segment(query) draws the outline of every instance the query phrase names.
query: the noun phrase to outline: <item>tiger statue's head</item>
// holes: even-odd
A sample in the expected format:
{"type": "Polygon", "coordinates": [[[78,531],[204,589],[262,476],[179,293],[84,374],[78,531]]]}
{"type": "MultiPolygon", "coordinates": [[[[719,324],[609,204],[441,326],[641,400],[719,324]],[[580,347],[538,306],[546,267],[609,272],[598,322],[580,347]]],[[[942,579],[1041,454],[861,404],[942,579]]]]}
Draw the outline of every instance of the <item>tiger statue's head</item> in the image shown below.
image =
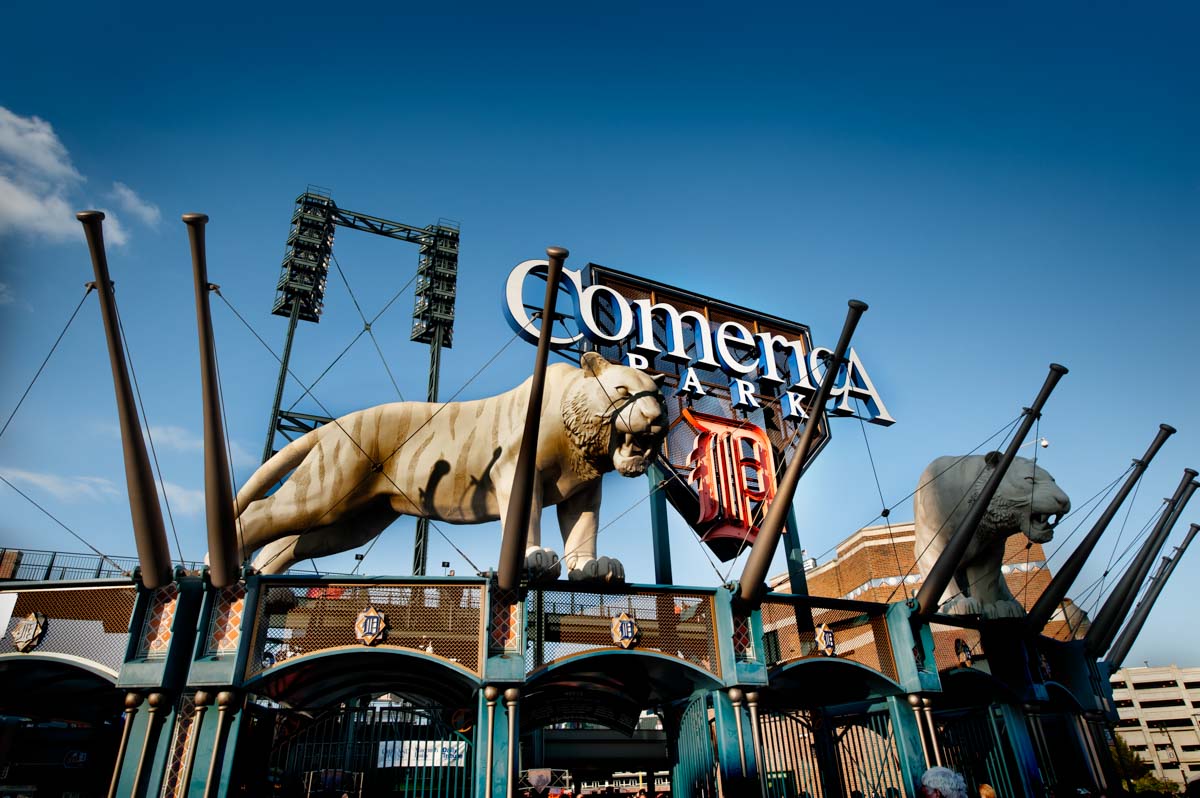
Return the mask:
{"type": "Polygon", "coordinates": [[[598,353],[586,352],[581,359],[582,377],[564,394],[561,409],[563,422],[573,445],[573,467],[582,474],[594,472],[596,476],[612,469],[629,478],[645,473],[666,435],[667,415],[661,392],[664,375],[652,376],[631,367],[610,363],[598,353]]]}
{"type": "MultiPolygon", "coordinates": [[[[980,525],[981,534],[989,532],[998,537],[1004,537],[1019,532],[1036,544],[1051,541],[1057,521],[1070,510],[1070,500],[1056,483],[1053,476],[1030,459],[1017,457],[1012,462],[994,496],[980,525]]],[[[1000,453],[991,452],[983,458],[989,467],[999,462],[1000,453]]]]}

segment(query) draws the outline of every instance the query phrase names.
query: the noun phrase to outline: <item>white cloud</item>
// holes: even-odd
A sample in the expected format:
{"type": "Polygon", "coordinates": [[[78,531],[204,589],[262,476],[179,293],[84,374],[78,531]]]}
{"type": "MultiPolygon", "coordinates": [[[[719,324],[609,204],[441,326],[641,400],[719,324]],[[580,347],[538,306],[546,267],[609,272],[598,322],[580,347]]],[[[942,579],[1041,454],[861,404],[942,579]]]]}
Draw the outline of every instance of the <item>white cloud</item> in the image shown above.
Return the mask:
{"type": "Polygon", "coordinates": [[[49,123],[37,117],[22,117],[0,106],[0,155],[14,171],[22,172],[49,181],[65,182],[82,181],[82,177],[72,164],[66,148],[58,138],[49,123]]]}
{"type": "MultiPolygon", "coordinates": [[[[54,240],[81,240],[82,230],[73,213],[86,204],[79,196],[85,179],[73,165],[68,150],[58,137],[50,123],[36,116],[23,117],[0,105],[0,235],[15,233],[44,237],[54,240]]],[[[106,211],[105,238],[113,246],[121,246],[129,241],[128,234],[115,214],[106,211]]],[[[113,195],[120,202],[124,202],[118,194],[113,195]]]]}
{"type": "MultiPolygon", "coordinates": [[[[201,453],[203,449],[203,441],[200,435],[180,426],[174,425],[166,425],[160,426],[154,425],[149,429],[155,444],[160,450],[165,449],[183,453],[201,453]]],[[[260,461],[235,441],[230,443],[230,451],[233,467],[248,466],[257,466],[260,461]]]]}
{"type": "Polygon", "coordinates": [[[10,304],[15,301],[15,297],[10,287],[5,283],[0,283],[0,306],[10,304]]]}
{"type": "Polygon", "coordinates": [[[61,500],[71,502],[83,499],[91,501],[113,498],[121,494],[112,481],[102,477],[84,476],[63,476],[4,467],[0,469],[0,475],[11,482],[38,489],[61,500]]]}
{"type": "Polygon", "coordinates": [[[205,506],[205,495],[203,490],[192,489],[164,480],[162,487],[170,504],[172,513],[176,515],[189,516],[197,516],[203,513],[205,506]]]}
{"type": "Polygon", "coordinates": [[[155,204],[145,201],[130,187],[118,181],[114,182],[111,194],[122,208],[146,225],[155,228],[161,220],[161,214],[159,209],[155,204]]]}

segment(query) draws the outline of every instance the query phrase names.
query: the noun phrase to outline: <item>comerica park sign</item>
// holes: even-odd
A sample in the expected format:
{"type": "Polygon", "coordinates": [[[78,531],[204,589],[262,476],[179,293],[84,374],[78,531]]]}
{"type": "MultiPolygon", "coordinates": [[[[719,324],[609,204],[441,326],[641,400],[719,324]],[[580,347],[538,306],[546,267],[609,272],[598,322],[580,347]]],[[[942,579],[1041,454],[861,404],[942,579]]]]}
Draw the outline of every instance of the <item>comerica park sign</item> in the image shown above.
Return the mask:
{"type": "MultiPolygon", "coordinates": [[[[551,346],[581,356],[584,350],[595,350],[608,360],[662,375],[669,427],[659,463],[679,477],[662,482],[668,500],[719,558],[729,561],[751,544],[775,492],[775,476],[791,457],[823,375],[830,349],[814,345],[809,327],[592,263],[585,270],[563,269],[551,346]]],[[[547,261],[529,260],[516,265],[507,278],[504,295],[504,314],[516,334],[535,345],[543,331],[537,303],[544,293],[547,261]]],[[[827,408],[830,415],[855,415],[885,427],[895,422],[856,351],[850,349],[827,408]]],[[[828,420],[820,418],[806,467],[831,437],[828,420]]]]}
{"type": "MultiPolygon", "coordinates": [[[[753,331],[744,319],[718,319],[700,309],[682,309],[669,301],[655,301],[654,297],[629,297],[612,285],[597,281],[585,286],[582,271],[563,268],[563,284],[573,300],[577,333],[552,337],[551,345],[560,348],[578,346],[585,339],[600,348],[612,347],[623,348],[626,365],[651,371],[659,360],[685,367],[675,393],[699,398],[708,392],[701,372],[722,372],[727,378],[733,408],[744,410],[761,408],[760,392],[764,389],[778,393],[784,418],[797,421],[805,418],[804,404],[815,394],[823,372],[823,362],[831,350],[768,330],[753,331]]],[[[864,405],[868,422],[886,426],[894,422],[856,351],[851,347],[844,376],[833,392],[834,414],[853,414],[856,398],[864,405]]],[[[535,274],[545,274],[546,260],[528,260],[516,265],[506,281],[504,310],[508,322],[517,334],[535,345],[541,333],[523,300],[525,283],[535,274]]]]}

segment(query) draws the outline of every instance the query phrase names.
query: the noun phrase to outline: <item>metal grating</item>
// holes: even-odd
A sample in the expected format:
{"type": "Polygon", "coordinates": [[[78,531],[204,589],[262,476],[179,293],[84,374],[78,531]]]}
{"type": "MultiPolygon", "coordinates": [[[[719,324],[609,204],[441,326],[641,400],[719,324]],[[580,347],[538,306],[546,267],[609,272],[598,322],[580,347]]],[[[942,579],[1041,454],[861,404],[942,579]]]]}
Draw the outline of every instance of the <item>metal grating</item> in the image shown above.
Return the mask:
{"type": "Polygon", "coordinates": [[[820,599],[771,597],[761,607],[766,658],[769,666],[815,656],[824,656],[824,652],[818,650],[814,630],[826,624],[834,634],[835,656],[859,663],[886,676],[894,681],[898,679],[885,617],[886,605],[880,605],[878,611],[833,607],[820,607],[820,599]]]}
{"type": "Polygon", "coordinates": [[[17,653],[11,634],[14,624],[36,611],[46,616],[44,637],[32,653],[55,653],[73,656],[94,662],[115,677],[122,664],[129,638],[129,626],[137,595],[136,587],[130,583],[122,585],[5,591],[7,595],[17,594],[12,615],[0,641],[0,655],[17,653]]]}
{"type": "Polygon", "coordinates": [[[455,663],[475,673],[480,673],[484,629],[481,605],[483,586],[477,583],[438,582],[393,584],[330,583],[311,580],[293,581],[263,581],[255,613],[253,647],[247,668],[247,677],[252,677],[282,662],[332,648],[364,644],[356,638],[355,625],[359,613],[373,607],[386,618],[385,636],[373,645],[377,648],[402,648],[431,654],[455,663]]]}
{"type": "Polygon", "coordinates": [[[188,785],[186,784],[188,759],[193,755],[192,741],[198,730],[196,706],[194,700],[194,694],[186,694],[179,699],[166,770],[160,798],[179,798],[186,795],[188,785]]]}
{"type": "Polygon", "coordinates": [[[693,664],[719,677],[721,673],[717,644],[713,596],[702,592],[636,590],[626,593],[602,593],[561,590],[531,591],[527,600],[527,609],[531,630],[526,655],[526,668],[529,672],[563,659],[590,651],[619,648],[613,639],[612,620],[623,613],[629,614],[639,628],[635,649],[657,651],[693,664]]]}

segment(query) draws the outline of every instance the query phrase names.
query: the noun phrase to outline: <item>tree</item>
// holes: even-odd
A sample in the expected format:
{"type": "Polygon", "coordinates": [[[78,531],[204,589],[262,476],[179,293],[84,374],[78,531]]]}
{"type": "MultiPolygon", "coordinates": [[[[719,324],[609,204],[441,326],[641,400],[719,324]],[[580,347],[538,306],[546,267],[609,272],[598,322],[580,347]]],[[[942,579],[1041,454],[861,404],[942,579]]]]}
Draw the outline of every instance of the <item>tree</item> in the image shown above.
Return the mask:
{"type": "Polygon", "coordinates": [[[1127,786],[1136,780],[1150,773],[1152,767],[1136,753],[1128,745],[1119,734],[1114,734],[1111,750],[1116,771],[1127,786]]]}
{"type": "Polygon", "coordinates": [[[1159,778],[1153,774],[1148,773],[1134,780],[1133,785],[1133,792],[1138,793],[1152,792],[1167,795],[1178,795],[1180,792],[1180,785],[1176,782],[1169,780],[1159,778]]]}

